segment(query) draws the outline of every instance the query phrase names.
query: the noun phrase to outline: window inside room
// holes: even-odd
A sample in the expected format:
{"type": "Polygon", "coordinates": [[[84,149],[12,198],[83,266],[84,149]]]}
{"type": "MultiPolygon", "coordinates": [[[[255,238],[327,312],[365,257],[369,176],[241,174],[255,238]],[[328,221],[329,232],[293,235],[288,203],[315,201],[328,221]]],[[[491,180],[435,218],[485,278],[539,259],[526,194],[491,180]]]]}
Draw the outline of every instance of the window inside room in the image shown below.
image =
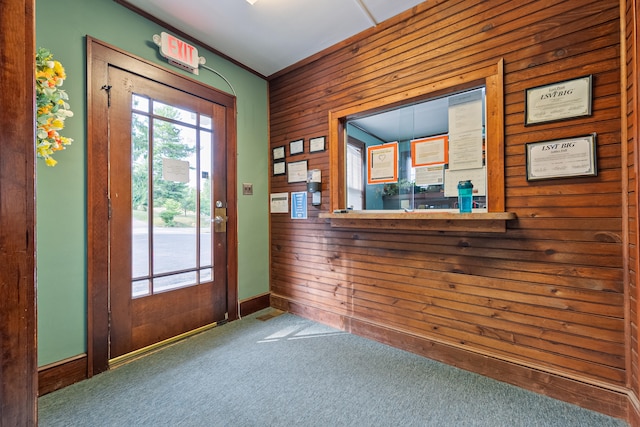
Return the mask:
{"type": "Polygon", "coordinates": [[[485,86],[472,88],[369,114],[360,114],[355,117],[348,117],[346,121],[347,146],[345,174],[346,187],[346,207],[355,210],[457,210],[457,187],[459,182],[470,180],[474,186],[473,209],[480,212],[487,211],[487,158],[486,93],[485,86]]]}

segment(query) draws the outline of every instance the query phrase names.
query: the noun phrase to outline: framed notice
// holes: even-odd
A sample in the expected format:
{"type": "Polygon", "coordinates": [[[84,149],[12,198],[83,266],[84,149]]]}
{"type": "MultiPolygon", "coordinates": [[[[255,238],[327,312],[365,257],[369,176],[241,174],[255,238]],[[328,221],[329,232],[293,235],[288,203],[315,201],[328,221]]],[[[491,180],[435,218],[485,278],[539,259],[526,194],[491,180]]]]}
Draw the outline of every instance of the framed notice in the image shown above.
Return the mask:
{"type": "Polygon", "coordinates": [[[398,181],[398,142],[391,143],[367,147],[367,165],[368,175],[367,173],[368,184],[393,183],[398,181]]]}
{"type": "Polygon", "coordinates": [[[285,158],[285,146],[280,146],[272,149],[272,156],[273,160],[280,160],[285,158]]]}
{"type": "Polygon", "coordinates": [[[415,167],[437,165],[448,163],[448,137],[444,134],[443,136],[424,138],[411,141],[411,152],[412,166],[415,167]]]}
{"type": "Polygon", "coordinates": [[[580,137],[539,142],[526,144],[526,157],[527,179],[529,181],[558,178],[597,176],[596,151],[596,133],[580,137]]]}
{"type": "Polygon", "coordinates": [[[309,152],[311,153],[324,151],[325,149],[325,136],[321,136],[319,137],[315,137],[310,139],[309,142],[309,152]]]}
{"type": "Polygon", "coordinates": [[[291,141],[289,144],[289,149],[290,155],[293,155],[300,154],[304,153],[304,139],[298,139],[300,140],[291,141]]]}
{"type": "Polygon", "coordinates": [[[284,192],[282,193],[270,193],[270,213],[289,213],[289,192],[284,192]]]}
{"type": "Polygon", "coordinates": [[[273,163],[273,174],[274,176],[283,175],[286,173],[286,165],[285,161],[279,161],[273,163]]]}
{"type": "Polygon", "coordinates": [[[307,181],[307,160],[302,160],[304,161],[292,162],[288,163],[287,167],[288,177],[288,183],[305,182],[307,181]]]}
{"type": "Polygon", "coordinates": [[[592,115],[592,74],[576,79],[563,81],[547,85],[531,88],[526,90],[525,101],[525,125],[530,125],[588,116],[592,115]]]}

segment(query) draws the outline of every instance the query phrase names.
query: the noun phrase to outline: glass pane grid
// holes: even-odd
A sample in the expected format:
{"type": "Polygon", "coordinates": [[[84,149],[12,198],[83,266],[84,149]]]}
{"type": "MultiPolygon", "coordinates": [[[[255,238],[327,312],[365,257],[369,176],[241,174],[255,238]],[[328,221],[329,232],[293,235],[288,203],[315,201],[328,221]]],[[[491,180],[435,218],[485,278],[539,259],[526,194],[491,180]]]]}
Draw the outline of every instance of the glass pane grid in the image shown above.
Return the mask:
{"type": "Polygon", "coordinates": [[[141,297],[206,282],[213,281],[213,263],[211,214],[212,186],[212,118],[141,96],[133,95],[132,130],[132,297],[141,297]]]}

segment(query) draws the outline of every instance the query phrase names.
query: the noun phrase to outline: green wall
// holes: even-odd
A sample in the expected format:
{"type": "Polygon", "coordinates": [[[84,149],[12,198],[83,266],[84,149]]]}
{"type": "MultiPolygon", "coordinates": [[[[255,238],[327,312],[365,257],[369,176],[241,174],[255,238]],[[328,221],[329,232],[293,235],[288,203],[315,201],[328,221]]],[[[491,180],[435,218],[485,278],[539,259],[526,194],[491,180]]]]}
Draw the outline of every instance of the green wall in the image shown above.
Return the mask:
{"type": "MultiPolygon", "coordinates": [[[[69,94],[74,117],[67,119],[62,135],[74,138],[74,144],[53,156],[59,163],[51,169],[39,159],[37,169],[37,272],[38,296],[38,364],[42,366],[86,352],[87,299],[86,226],[86,60],[85,35],[91,36],[150,61],[162,64],[175,71],[160,55],[151,41],[153,34],[160,34],[162,28],[110,0],[36,0],[36,46],[49,48],[66,69],[67,77],[63,87],[69,94]]],[[[205,57],[207,65],[217,70],[231,82],[237,94],[238,117],[237,122],[238,151],[237,155],[239,300],[268,292],[268,165],[268,94],[266,81],[198,46],[199,54],[205,57]],[[254,184],[253,196],[242,196],[242,182],[254,184]]],[[[223,79],[208,70],[201,69],[199,76],[183,73],[204,83],[231,94],[229,87],[223,79]]]]}

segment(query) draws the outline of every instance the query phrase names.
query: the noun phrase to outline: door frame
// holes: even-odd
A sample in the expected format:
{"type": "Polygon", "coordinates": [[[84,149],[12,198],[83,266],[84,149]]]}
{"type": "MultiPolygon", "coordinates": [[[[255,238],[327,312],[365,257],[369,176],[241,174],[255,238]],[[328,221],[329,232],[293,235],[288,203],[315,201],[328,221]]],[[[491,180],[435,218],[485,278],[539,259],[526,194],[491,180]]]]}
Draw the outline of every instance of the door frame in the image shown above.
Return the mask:
{"type": "Polygon", "coordinates": [[[0,267],[0,338],[0,425],[37,425],[37,398],[38,394],[36,318],[35,237],[35,136],[35,2],[31,0],[0,0],[0,49],[3,54],[3,61],[0,67],[0,99],[6,108],[0,120],[3,129],[0,135],[0,192],[2,196],[0,203],[0,251],[3,261],[0,267]]]}
{"type": "Polygon", "coordinates": [[[108,258],[109,254],[108,147],[108,122],[105,118],[108,107],[108,68],[113,66],[227,107],[226,125],[227,129],[227,149],[226,153],[227,171],[227,253],[227,298],[228,320],[238,319],[237,252],[237,167],[236,163],[237,139],[236,118],[237,114],[235,97],[193,79],[131,54],[88,36],[86,40],[87,58],[87,274],[87,340],[88,378],[109,368],[109,269],[108,258]]]}

